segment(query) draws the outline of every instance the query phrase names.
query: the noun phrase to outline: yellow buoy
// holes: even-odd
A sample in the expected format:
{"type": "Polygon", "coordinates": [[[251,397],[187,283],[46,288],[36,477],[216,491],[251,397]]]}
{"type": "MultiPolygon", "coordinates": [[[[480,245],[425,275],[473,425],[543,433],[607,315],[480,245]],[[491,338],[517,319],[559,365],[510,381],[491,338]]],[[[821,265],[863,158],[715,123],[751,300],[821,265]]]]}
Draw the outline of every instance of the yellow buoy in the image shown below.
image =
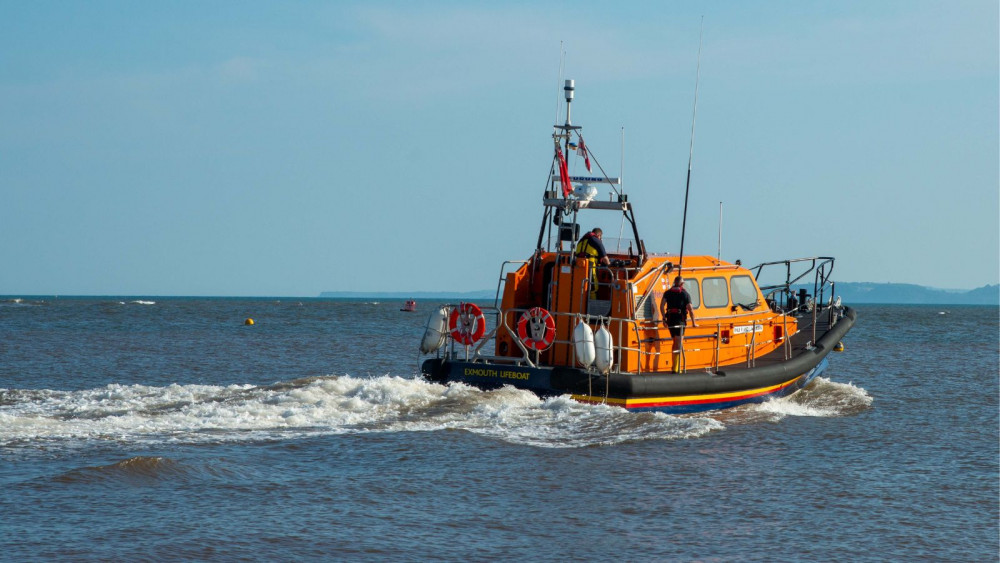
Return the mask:
{"type": "Polygon", "coordinates": [[[244,322],[245,325],[254,325],[254,320],[251,318],[247,318],[244,322]]]}
{"type": "Polygon", "coordinates": [[[837,352],[843,352],[845,348],[844,344],[842,342],[838,342],[834,347],[833,350],[837,352]]]}

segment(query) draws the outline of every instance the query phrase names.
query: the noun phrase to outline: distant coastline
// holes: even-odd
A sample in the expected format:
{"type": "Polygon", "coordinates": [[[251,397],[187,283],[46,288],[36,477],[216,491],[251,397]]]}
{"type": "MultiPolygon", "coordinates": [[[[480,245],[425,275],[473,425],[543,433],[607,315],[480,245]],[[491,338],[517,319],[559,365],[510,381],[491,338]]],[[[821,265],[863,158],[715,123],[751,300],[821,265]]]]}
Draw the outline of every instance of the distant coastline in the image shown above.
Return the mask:
{"type": "Polygon", "coordinates": [[[845,303],[925,304],[960,305],[1000,305],[1000,285],[987,285],[973,290],[949,290],[926,287],[913,284],[854,282],[837,282],[836,287],[836,294],[840,296],[845,303]]]}
{"type": "Polygon", "coordinates": [[[475,300],[494,299],[496,292],[488,290],[460,292],[429,292],[425,291],[405,292],[364,292],[348,291],[322,292],[318,297],[323,298],[362,299],[374,298],[385,299],[397,299],[401,300],[412,299],[458,299],[475,300]]]}
{"type": "MultiPolygon", "coordinates": [[[[1000,285],[989,285],[971,290],[946,290],[912,284],[856,282],[837,282],[836,293],[847,304],[873,303],[894,304],[987,305],[1000,305],[1000,285]]],[[[325,298],[350,298],[409,299],[453,299],[478,300],[493,299],[496,293],[492,289],[466,292],[428,292],[424,291],[406,292],[372,292],[338,291],[322,292],[318,297],[325,298]]]]}

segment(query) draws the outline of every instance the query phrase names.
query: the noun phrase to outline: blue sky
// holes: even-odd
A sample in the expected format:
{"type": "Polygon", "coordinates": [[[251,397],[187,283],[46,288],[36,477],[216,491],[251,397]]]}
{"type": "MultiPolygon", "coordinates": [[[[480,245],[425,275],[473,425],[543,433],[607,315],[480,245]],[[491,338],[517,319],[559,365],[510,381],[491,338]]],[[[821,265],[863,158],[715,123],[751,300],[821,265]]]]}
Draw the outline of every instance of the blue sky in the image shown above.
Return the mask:
{"type": "Polygon", "coordinates": [[[947,288],[971,288],[998,282],[1000,215],[998,172],[998,9],[996,1],[686,2],[358,2],[0,2],[0,294],[59,294],[313,296],[323,291],[466,291],[495,288],[502,261],[529,257],[538,234],[541,195],[551,160],[551,134],[559,91],[560,41],[566,50],[564,76],[578,83],[573,115],[601,163],[616,175],[625,128],[624,182],[649,250],[678,251],[701,16],[704,38],[686,254],[717,253],[719,201],[724,202],[723,258],[751,264],[800,256],[836,255],[838,280],[911,283],[947,288]]]}

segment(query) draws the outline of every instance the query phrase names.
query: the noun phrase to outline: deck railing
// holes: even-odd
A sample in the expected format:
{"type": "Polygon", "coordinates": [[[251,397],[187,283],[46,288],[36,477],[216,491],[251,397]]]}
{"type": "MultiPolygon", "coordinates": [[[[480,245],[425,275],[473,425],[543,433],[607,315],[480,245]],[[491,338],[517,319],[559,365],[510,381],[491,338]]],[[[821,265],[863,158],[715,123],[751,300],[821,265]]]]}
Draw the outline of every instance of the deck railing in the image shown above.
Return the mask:
{"type": "MultiPolygon", "coordinates": [[[[472,346],[460,346],[449,336],[444,354],[448,358],[477,362],[484,361],[539,367],[542,352],[527,349],[517,336],[517,321],[531,308],[515,308],[504,310],[490,305],[481,307],[487,322],[485,336],[472,346]],[[521,350],[521,355],[498,355],[495,347],[497,336],[502,330],[511,336],[510,340],[521,350]]],[[[655,321],[602,315],[550,312],[555,320],[568,318],[572,321],[584,322],[591,326],[602,325],[616,328],[612,346],[613,372],[620,373],[623,354],[635,353],[638,360],[630,373],[643,374],[642,365],[649,363],[649,358],[672,353],[672,345],[663,351],[647,345],[656,342],[672,343],[672,337],[660,335],[662,324],[655,321]],[[629,333],[639,345],[634,347],[627,344],[629,333]]],[[[698,320],[700,330],[709,329],[706,333],[685,335],[682,340],[680,372],[687,371],[687,353],[706,350],[702,342],[709,341],[713,351],[711,365],[702,365],[697,368],[718,372],[721,357],[733,357],[727,351],[742,350],[745,355],[747,367],[754,367],[757,357],[757,348],[777,343],[783,345],[784,357],[789,358],[791,353],[790,336],[787,331],[787,318],[783,314],[781,338],[768,337],[765,341],[758,338],[756,326],[761,323],[753,322],[749,342],[726,342],[720,335],[733,323],[709,323],[705,320],[698,320]]],[[[572,366],[583,368],[576,359],[573,338],[553,340],[553,345],[558,344],[569,346],[572,366]]],[[[449,304],[445,307],[455,307],[459,304],[449,304]]]]}
{"type": "MultiPolygon", "coordinates": [[[[754,319],[749,342],[727,342],[722,338],[723,330],[743,317],[758,316],[753,312],[712,317],[699,317],[698,322],[700,329],[714,326],[714,331],[684,335],[680,352],[681,371],[686,371],[688,353],[705,349],[699,342],[712,340],[712,365],[699,367],[718,372],[721,357],[733,358],[732,349],[744,349],[748,368],[755,366],[758,348],[781,344],[785,360],[789,359],[792,353],[787,314],[811,313],[812,344],[816,342],[817,321],[820,310],[829,309],[831,324],[836,321],[834,307],[824,307],[828,290],[832,302],[835,285],[831,278],[834,262],[833,257],[809,257],[761,264],[750,269],[758,280],[765,269],[784,265],[784,283],[759,286],[772,308],[781,314],[781,336],[759,340],[756,328],[759,323],[754,319]],[[789,299],[795,295],[792,289],[794,285],[800,285],[800,294],[813,298],[804,303],[789,299]],[[814,273],[812,295],[799,284],[810,273],[814,273]],[[805,271],[793,274],[794,265],[806,265],[805,271]],[[773,299],[780,294],[781,300],[773,299]]],[[[452,358],[464,358],[470,361],[492,361],[537,367],[543,352],[526,349],[517,334],[517,321],[530,307],[501,310],[501,299],[508,275],[529,261],[508,261],[503,263],[493,305],[481,307],[487,320],[486,336],[472,346],[461,347],[449,335],[447,345],[437,352],[452,358]],[[498,355],[495,344],[501,330],[512,336],[510,340],[521,350],[521,355],[498,355]]],[[[604,310],[597,314],[549,312],[556,321],[567,318],[588,324],[615,326],[617,334],[613,334],[612,357],[616,373],[621,369],[623,354],[636,353],[638,361],[631,372],[639,374],[652,356],[660,356],[664,352],[645,345],[658,341],[671,343],[673,338],[660,336],[661,323],[657,318],[617,317],[604,310]],[[633,348],[625,343],[631,335],[639,345],[633,348]],[[655,331],[656,335],[646,336],[655,331]]],[[[581,279],[578,298],[593,305],[596,300],[588,300],[589,278],[581,279]]],[[[633,309],[638,316],[644,303],[652,295],[651,291],[635,300],[630,294],[626,297],[635,304],[633,309]]],[[[553,344],[569,345],[573,365],[580,367],[575,357],[574,342],[570,339],[556,339],[553,344]]],[[[665,264],[659,268],[648,272],[642,279],[670,271],[670,266],[665,264]]]]}

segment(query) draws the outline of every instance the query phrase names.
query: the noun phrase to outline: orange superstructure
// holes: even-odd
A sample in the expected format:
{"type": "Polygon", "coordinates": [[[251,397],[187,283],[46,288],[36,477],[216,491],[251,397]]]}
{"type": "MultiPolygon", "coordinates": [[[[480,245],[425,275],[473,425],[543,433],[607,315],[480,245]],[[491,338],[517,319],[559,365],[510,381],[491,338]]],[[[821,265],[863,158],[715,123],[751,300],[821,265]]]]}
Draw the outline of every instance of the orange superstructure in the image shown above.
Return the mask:
{"type": "Polygon", "coordinates": [[[679,270],[694,301],[696,326],[688,326],[684,338],[682,371],[712,369],[739,362],[750,362],[781,347],[797,330],[797,318],[772,311],[758,287],[750,270],[705,256],[685,257],[682,264],[675,264],[676,256],[649,257],[641,266],[633,265],[636,257],[608,254],[623,265],[599,268],[597,299],[590,299],[589,265],[586,259],[550,252],[537,254],[505,277],[496,340],[496,356],[519,357],[524,354],[517,344],[516,324],[521,313],[533,307],[542,307],[555,312],[557,338],[549,349],[540,354],[539,362],[546,365],[577,366],[570,334],[578,319],[605,324],[621,350],[615,361],[622,372],[649,373],[676,371],[671,352],[672,340],[661,313],[663,295],[679,270]]]}

